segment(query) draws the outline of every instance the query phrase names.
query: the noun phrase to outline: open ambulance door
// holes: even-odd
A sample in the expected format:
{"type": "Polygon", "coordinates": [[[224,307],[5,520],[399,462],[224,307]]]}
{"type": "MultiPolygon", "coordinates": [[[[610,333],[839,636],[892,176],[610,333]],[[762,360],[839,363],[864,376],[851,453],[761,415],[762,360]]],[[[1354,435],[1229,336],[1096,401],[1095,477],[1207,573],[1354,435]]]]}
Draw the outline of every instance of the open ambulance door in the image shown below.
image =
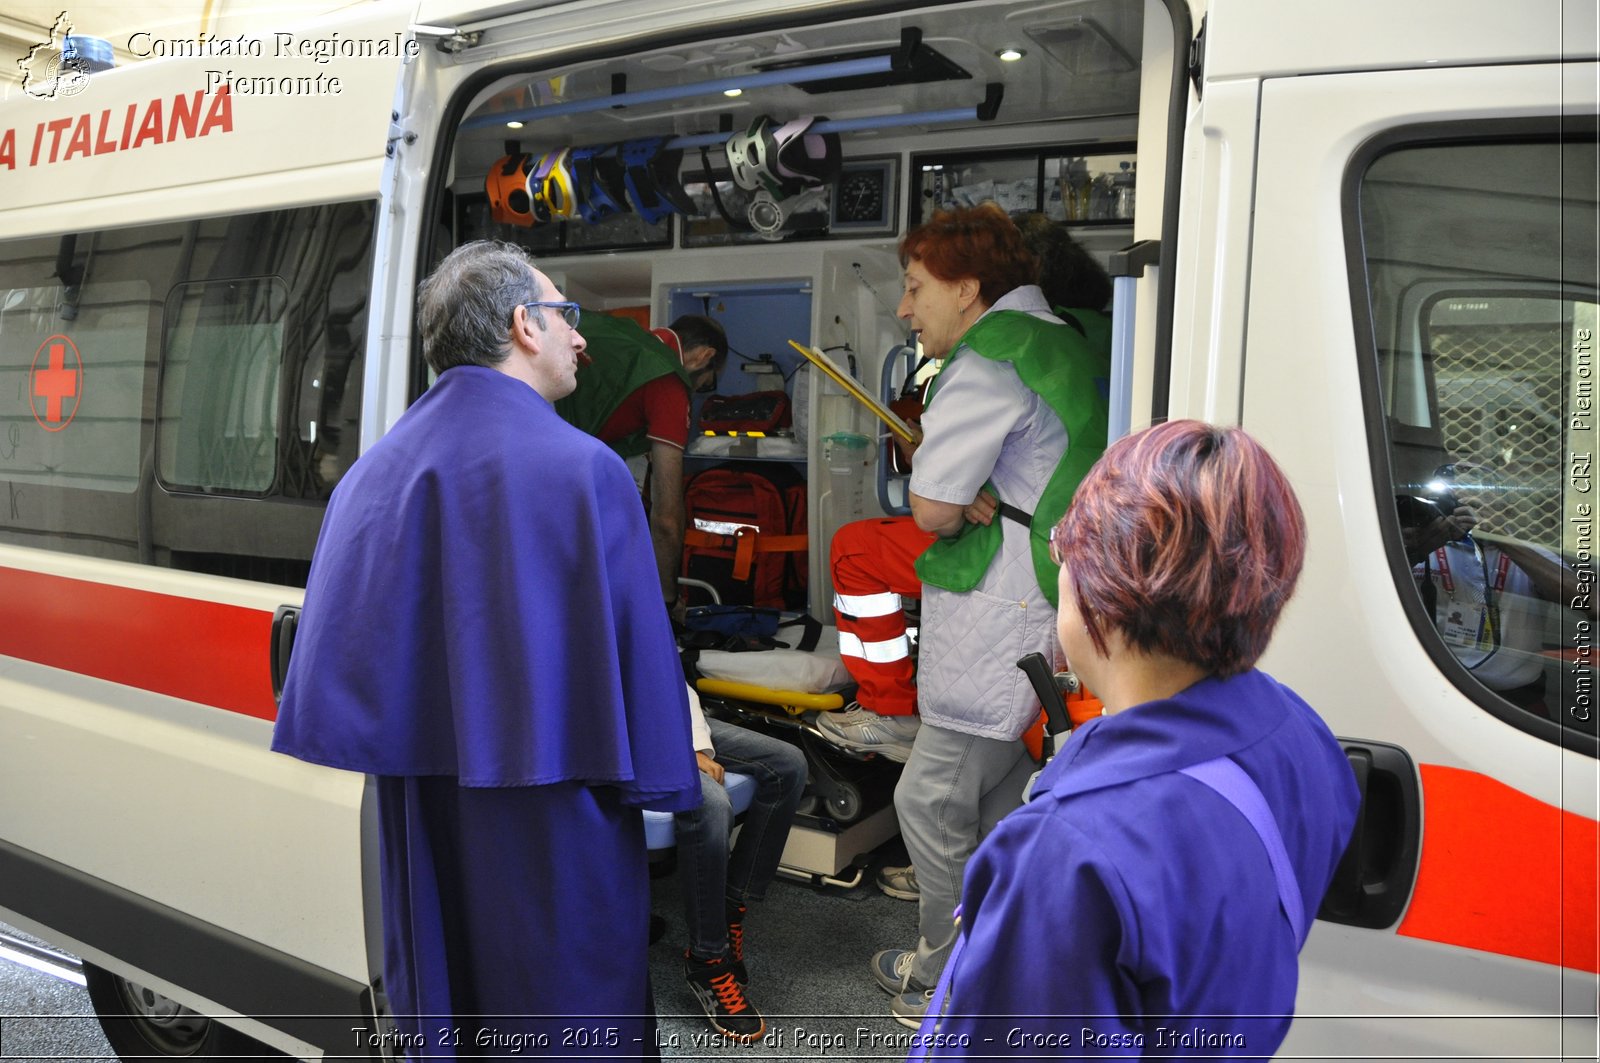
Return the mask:
{"type": "Polygon", "coordinates": [[[1334,72],[1274,77],[1272,63],[1295,66],[1296,56],[1251,57],[1241,32],[1206,95],[1246,119],[1229,126],[1255,156],[1254,189],[1239,187],[1231,254],[1249,250],[1247,310],[1221,322],[1239,339],[1240,421],[1269,447],[1295,482],[1310,528],[1308,565],[1263,665],[1310,700],[1351,752],[1367,790],[1356,843],[1304,951],[1297,1017],[1284,1052],[1356,1058],[1587,1056],[1594,1048],[1596,994],[1596,774],[1592,374],[1597,319],[1594,65],[1539,62],[1526,12],[1451,16],[1522,63],[1486,63],[1435,24],[1396,25],[1392,4],[1337,14],[1398,40],[1436,39],[1440,59],[1410,70],[1398,55],[1343,64],[1336,33],[1316,46],[1334,72]],[[1463,574],[1455,607],[1421,589],[1440,571],[1432,551],[1415,549],[1413,511],[1471,506],[1483,586],[1463,574]],[[1560,595],[1538,596],[1495,560],[1518,546],[1569,569],[1560,595]]]}

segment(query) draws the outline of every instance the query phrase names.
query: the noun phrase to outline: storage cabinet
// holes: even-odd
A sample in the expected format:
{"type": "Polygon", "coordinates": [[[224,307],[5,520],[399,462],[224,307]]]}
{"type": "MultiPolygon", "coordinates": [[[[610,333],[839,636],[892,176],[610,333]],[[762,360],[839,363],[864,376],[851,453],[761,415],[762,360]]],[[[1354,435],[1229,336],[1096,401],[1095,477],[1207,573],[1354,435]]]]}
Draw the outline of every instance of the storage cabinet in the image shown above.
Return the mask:
{"type": "Polygon", "coordinates": [[[912,156],[913,188],[912,224],[927,220],[936,210],[974,206],[991,199],[1012,215],[1040,211],[1052,219],[1072,225],[1131,225],[1137,193],[1136,155],[1131,144],[1115,145],[1094,144],[1013,151],[964,154],[916,155],[912,156]]]}

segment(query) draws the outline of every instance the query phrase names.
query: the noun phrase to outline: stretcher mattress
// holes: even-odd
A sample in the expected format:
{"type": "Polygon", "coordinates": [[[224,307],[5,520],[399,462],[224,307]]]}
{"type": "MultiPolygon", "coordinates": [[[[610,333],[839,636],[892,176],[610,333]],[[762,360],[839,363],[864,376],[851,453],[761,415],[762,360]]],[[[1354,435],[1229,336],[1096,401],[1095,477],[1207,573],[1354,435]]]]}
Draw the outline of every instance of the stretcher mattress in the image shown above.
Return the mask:
{"type": "Polygon", "coordinates": [[[700,674],[707,678],[783,690],[819,693],[837,691],[852,682],[839,656],[836,627],[826,626],[815,651],[808,652],[792,649],[779,649],[737,652],[706,650],[699,654],[696,665],[700,674]]]}

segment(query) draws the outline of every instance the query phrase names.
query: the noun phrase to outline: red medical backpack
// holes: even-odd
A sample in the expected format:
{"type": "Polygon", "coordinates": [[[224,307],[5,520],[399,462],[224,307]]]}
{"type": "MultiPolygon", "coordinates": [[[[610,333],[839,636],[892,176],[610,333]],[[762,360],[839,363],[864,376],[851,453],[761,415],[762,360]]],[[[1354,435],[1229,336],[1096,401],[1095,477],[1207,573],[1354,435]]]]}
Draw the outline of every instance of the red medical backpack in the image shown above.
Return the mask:
{"type": "Polygon", "coordinates": [[[807,580],[806,481],[791,467],[780,464],[730,462],[703,471],[690,479],[685,492],[687,524],[682,575],[710,583],[719,591],[723,603],[798,610],[806,606],[807,580]]]}

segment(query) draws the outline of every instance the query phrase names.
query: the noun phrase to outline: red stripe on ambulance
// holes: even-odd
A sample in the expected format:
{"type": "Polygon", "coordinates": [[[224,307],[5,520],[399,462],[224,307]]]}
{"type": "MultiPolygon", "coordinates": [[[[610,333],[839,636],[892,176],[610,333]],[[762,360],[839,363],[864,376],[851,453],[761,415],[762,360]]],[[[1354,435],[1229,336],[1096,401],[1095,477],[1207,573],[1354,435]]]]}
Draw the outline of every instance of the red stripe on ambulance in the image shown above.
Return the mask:
{"type": "Polygon", "coordinates": [[[276,719],[268,652],[273,614],[265,611],[9,568],[0,568],[0,654],[268,720],[276,719]]]}
{"type": "Polygon", "coordinates": [[[1427,764],[1420,767],[1423,790],[1423,842],[1418,877],[1410,906],[1398,934],[1592,972],[1598,972],[1596,855],[1600,826],[1592,820],[1538,800],[1480,773],[1427,764]]]}

